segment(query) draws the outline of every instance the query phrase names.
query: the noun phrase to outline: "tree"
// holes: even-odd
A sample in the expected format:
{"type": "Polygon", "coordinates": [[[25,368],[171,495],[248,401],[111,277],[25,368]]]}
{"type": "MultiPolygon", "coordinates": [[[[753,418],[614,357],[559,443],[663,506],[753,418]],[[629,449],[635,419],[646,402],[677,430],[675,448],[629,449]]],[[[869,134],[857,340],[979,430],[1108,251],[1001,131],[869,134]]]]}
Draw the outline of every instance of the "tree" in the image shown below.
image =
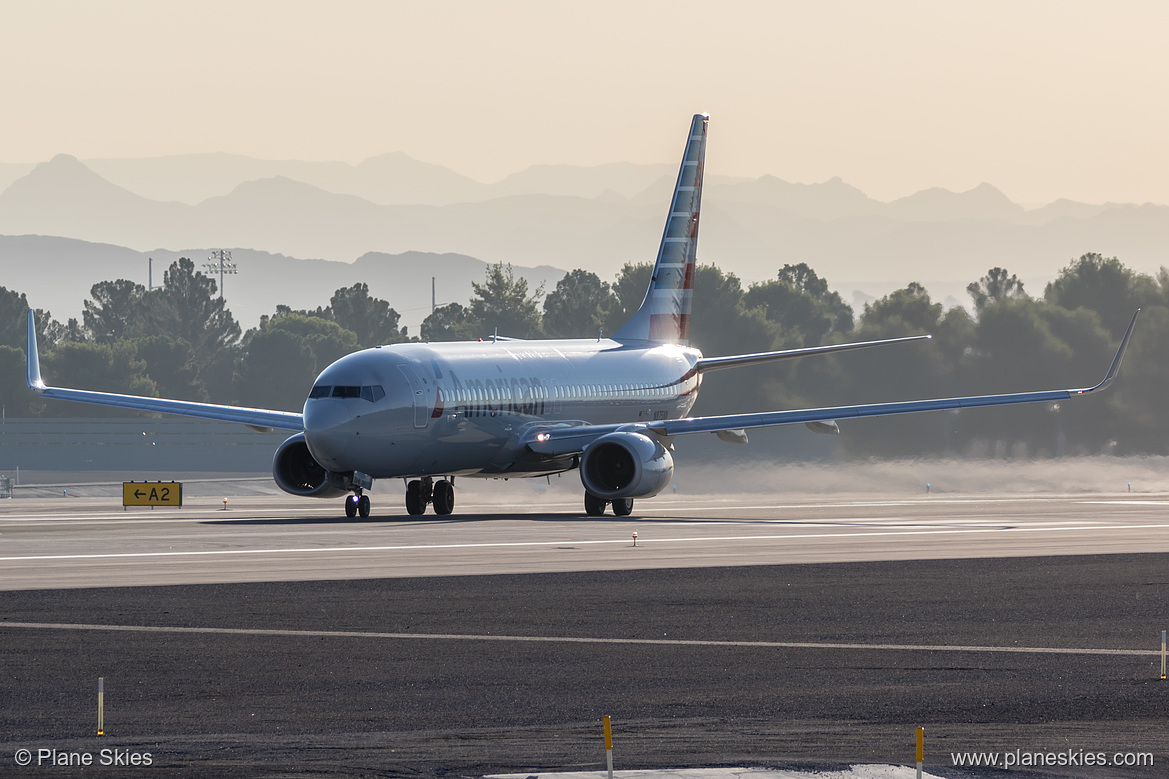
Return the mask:
{"type": "MultiPolygon", "coordinates": [[[[43,372],[47,383],[67,387],[75,387],[113,393],[152,396],[157,396],[156,384],[146,375],[146,363],[138,358],[136,347],[131,341],[121,341],[111,344],[64,341],[43,355],[43,372]]],[[[124,410],[103,406],[85,406],[84,413],[77,404],[67,403],[46,404],[46,413],[52,416],[73,416],[83,413],[100,416],[126,415],[124,410]]]]}
{"type": "Polygon", "coordinates": [[[0,345],[0,402],[3,406],[3,414],[8,417],[27,417],[40,410],[41,404],[37,395],[28,388],[25,378],[25,356],[23,350],[9,345],[0,345]]]}
{"type": "MultiPolygon", "coordinates": [[[[958,394],[960,387],[958,368],[973,336],[973,323],[961,307],[945,311],[943,305],[933,302],[922,284],[914,282],[866,306],[859,325],[849,340],[865,341],[914,335],[933,334],[932,341],[878,347],[829,357],[843,367],[839,382],[822,388],[821,405],[884,402],[958,394]]],[[[952,415],[947,414],[914,415],[851,421],[841,425],[844,436],[842,443],[855,453],[878,452],[902,456],[945,451],[953,445],[952,415]]]]}
{"type": "Polygon", "coordinates": [[[604,330],[609,333],[615,332],[638,310],[644,299],[652,275],[653,263],[626,263],[611,286],[611,290],[616,298],[615,305],[610,309],[604,330]]]}
{"type": "Polygon", "coordinates": [[[267,319],[264,329],[269,332],[276,331],[288,332],[307,348],[312,355],[314,364],[312,368],[314,375],[336,360],[359,349],[358,339],[355,334],[333,321],[319,317],[297,313],[284,314],[267,319]]]}
{"type": "Polygon", "coordinates": [[[1105,395],[1112,422],[1111,434],[1119,443],[1118,452],[1169,454],[1169,420],[1163,410],[1165,391],[1169,384],[1169,308],[1161,304],[1143,309],[1118,381],[1105,395]]]}
{"type": "Polygon", "coordinates": [[[1123,265],[1117,258],[1106,258],[1096,253],[1089,253],[1072,262],[1062,270],[1057,278],[1048,284],[1045,290],[1045,300],[1068,309],[1084,308],[1097,313],[1101,321],[1116,340],[1123,334],[1135,310],[1150,297],[1159,297],[1155,282],[1150,277],[1137,274],[1123,265]]]}
{"type": "Polygon", "coordinates": [[[580,269],[576,269],[565,275],[557,284],[554,290],[545,299],[543,305],[543,325],[546,335],[558,338],[585,338],[600,334],[604,330],[609,313],[617,303],[617,299],[608,283],[602,281],[596,274],[580,269]]]}
{"type": "Polygon", "coordinates": [[[1006,270],[1000,267],[995,267],[988,270],[987,274],[977,281],[969,284],[966,289],[971,296],[977,312],[981,312],[988,304],[1008,300],[1026,299],[1028,297],[1023,289],[1023,284],[1014,274],[1008,275],[1006,270]]]}
{"type": "MultiPolygon", "coordinates": [[[[709,357],[770,350],[778,345],[779,327],[767,320],[762,310],[745,308],[743,289],[737,276],[722,271],[714,265],[700,265],[695,268],[690,335],[690,343],[709,357]]],[[[769,397],[787,374],[785,367],[773,365],[744,367],[729,371],[717,371],[706,376],[695,414],[706,414],[756,410],[767,404],[769,397]]]]}
{"type": "Polygon", "coordinates": [[[209,394],[203,382],[197,374],[190,360],[191,347],[186,341],[166,335],[154,335],[135,339],[138,355],[145,363],[147,373],[154,382],[161,397],[203,402],[208,400],[209,394]]]}
{"type": "Polygon", "coordinates": [[[458,303],[451,303],[444,306],[439,306],[422,321],[419,334],[424,342],[437,342],[467,340],[473,340],[479,330],[478,323],[473,320],[470,310],[458,303]]]}
{"type": "Polygon", "coordinates": [[[146,288],[125,278],[112,281],[103,281],[91,286],[90,299],[84,300],[82,320],[85,329],[95,342],[107,344],[117,340],[146,334],[144,317],[146,288]]]}
{"type": "MultiPolygon", "coordinates": [[[[1113,345],[1096,314],[1082,307],[1071,310],[1039,300],[1007,300],[988,304],[980,314],[967,382],[976,393],[993,393],[1094,385],[1113,345]]],[[[1032,405],[966,414],[967,436],[1027,444],[1028,451],[1062,455],[1065,446],[1062,436],[1067,432],[1077,442],[1090,448],[1100,445],[1112,424],[1106,412],[1107,396],[1097,396],[1056,405],[1032,405]]]]}
{"type": "Polygon", "coordinates": [[[299,411],[319,372],[339,358],[358,350],[357,336],[330,319],[310,313],[295,312],[286,306],[278,306],[275,315],[261,317],[260,326],[245,335],[233,382],[236,396],[243,405],[299,411]]]}
{"type": "Polygon", "coordinates": [[[907,286],[865,306],[860,329],[877,337],[885,338],[929,333],[939,323],[943,310],[942,304],[933,302],[925,288],[920,283],[912,282],[907,286]]]}
{"type": "Polygon", "coordinates": [[[275,328],[250,332],[239,360],[234,383],[236,395],[244,406],[292,411],[300,411],[317,375],[315,358],[310,348],[288,330],[275,328]]]}
{"type": "Polygon", "coordinates": [[[360,347],[368,348],[373,346],[396,343],[405,340],[405,333],[398,328],[400,316],[386,301],[370,296],[367,283],[362,282],[349,287],[336,290],[331,299],[329,308],[325,310],[340,327],[353,332],[360,347]]]}
{"type": "Polygon", "coordinates": [[[695,268],[690,341],[707,356],[727,355],[769,350],[777,344],[778,328],[766,320],[761,311],[751,312],[744,306],[744,292],[737,276],[731,273],[725,273],[713,265],[700,265],[695,268]]]}
{"type": "MultiPolygon", "coordinates": [[[[0,286],[0,345],[5,345],[24,350],[27,338],[27,315],[30,308],[25,294],[16,292],[0,286]]],[[[50,348],[68,336],[70,329],[52,318],[51,312],[37,308],[34,313],[34,326],[41,348],[50,348]]],[[[72,321],[72,331],[76,333],[76,322],[72,321]]]]}
{"type": "Polygon", "coordinates": [[[135,340],[152,380],[169,396],[193,400],[206,400],[209,394],[203,375],[213,363],[221,362],[239,340],[240,330],[221,298],[216,297],[216,282],[195,270],[192,260],[180,258],[165,272],[162,287],[149,292],[141,285],[126,279],[99,282],[91,287],[91,297],[84,302],[83,329],[71,322],[54,334],[57,340],[78,340],[86,333],[100,344],[115,344],[127,340],[135,340]]]}
{"type": "MultiPolygon", "coordinates": [[[[22,349],[25,345],[27,328],[26,319],[29,305],[25,294],[9,290],[4,287],[0,287],[0,344],[22,349]]],[[[46,311],[45,320],[50,319],[46,311]]]]}
{"type": "MultiPolygon", "coordinates": [[[[67,340],[66,327],[51,317],[51,312],[41,309],[34,309],[34,324],[38,345],[43,349],[49,349],[61,342],[67,340]]],[[[22,323],[22,332],[27,333],[27,325],[22,323]]],[[[21,346],[23,347],[26,335],[21,337],[21,346]]]]}
{"type": "Polygon", "coordinates": [[[515,278],[512,266],[501,262],[487,267],[484,284],[472,282],[474,293],[470,306],[470,319],[489,335],[494,331],[503,336],[522,338],[538,337],[542,332],[540,314],[536,301],[543,293],[541,287],[532,295],[528,295],[528,282],[522,278],[515,278]]]}
{"type": "Polygon", "coordinates": [[[845,304],[837,292],[828,290],[827,280],[821,279],[805,262],[797,265],[785,265],[779,272],[776,280],[752,285],[746,293],[744,303],[749,308],[761,308],[768,319],[780,325],[785,336],[793,336],[798,343],[809,346],[821,344],[831,332],[849,332],[853,327],[853,313],[851,307],[845,304]]]}
{"type": "Polygon", "coordinates": [[[191,347],[191,362],[197,375],[212,362],[219,351],[231,347],[239,340],[241,331],[222,299],[216,296],[217,287],[214,281],[201,273],[196,272],[192,260],[180,257],[164,274],[163,287],[147,294],[145,318],[149,333],[163,335],[186,341],[191,347]]]}

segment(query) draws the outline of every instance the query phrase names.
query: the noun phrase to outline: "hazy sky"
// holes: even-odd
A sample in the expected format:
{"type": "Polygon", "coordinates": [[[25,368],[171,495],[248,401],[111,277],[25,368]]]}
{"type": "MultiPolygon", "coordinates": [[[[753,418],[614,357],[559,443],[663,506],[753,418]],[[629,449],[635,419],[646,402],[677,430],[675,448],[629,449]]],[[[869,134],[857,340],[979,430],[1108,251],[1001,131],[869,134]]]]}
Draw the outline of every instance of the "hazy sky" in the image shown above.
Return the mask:
{"type": "Polygon", "coordinates": [[[447,2],[331,2],[0,0],[0,162],[36,162],[63,152],[85,157],[135,157],[220,150],[267,158],[357,161],[396,150],[488,182],[536,163],[595,164],[618,161],[676,163],[691,113],[711,113],[707,172],[814,182],[837,176],[884,200],[934,185],[962,191],[988,180],[1018,202],[1037,204],[1060,198],[1169,203],[1169,2],[1140,1],[979,2],[636,2],[632,0],[447,2]]]}

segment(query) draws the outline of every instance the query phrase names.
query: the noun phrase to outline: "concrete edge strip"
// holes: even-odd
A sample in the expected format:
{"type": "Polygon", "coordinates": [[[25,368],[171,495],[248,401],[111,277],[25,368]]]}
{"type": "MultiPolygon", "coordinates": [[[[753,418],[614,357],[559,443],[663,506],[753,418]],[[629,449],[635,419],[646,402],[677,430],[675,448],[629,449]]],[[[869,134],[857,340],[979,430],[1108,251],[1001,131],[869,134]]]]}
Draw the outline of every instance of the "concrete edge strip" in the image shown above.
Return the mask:
{"type": "MultiPolygon", "coordinates": [[[[628,539],[623,539],[476,543],[353,547],[317,547],[270,549],[231,549],[186,551],[6,556],[0,558],[0,562],[13,563],[58,560],[183,557],[226,555],[255,555],[435,550],[460,549],[538,547],[569,545],[629,545],[628,539]]],[[[1134,530],[1169,529],[1169,523],[1163,524],[1072,526],[965,528],[793,534],[789,535],[763,535],[711,537],[658,538],[652,539],[654,545],[737,541],[795,542],[800,540],[870,537],[887,537],[962,534],[1058,532],[1076,533],[1103,530],[1134,530]]]]}

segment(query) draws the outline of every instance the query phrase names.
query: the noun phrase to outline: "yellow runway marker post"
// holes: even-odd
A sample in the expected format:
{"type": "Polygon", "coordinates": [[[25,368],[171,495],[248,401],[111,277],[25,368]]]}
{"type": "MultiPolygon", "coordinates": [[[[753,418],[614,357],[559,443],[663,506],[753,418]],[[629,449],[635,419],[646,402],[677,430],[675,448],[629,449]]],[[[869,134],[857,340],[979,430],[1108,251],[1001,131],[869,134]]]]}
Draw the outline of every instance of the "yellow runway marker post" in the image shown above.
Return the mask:
{"type": "Polygon", "coordinates": [[[924,731],[924,727],[918,727],[916,733],[916,775],[917,779],[922,779],[923,767],[923,751],[924,731]]]}
{"type": "Polygon", "coordinates": [[[605,715],[603,718],[605,741],[607,764],[608,779],[612,779],[613,775],[613,760],[612,747],[611,720],[609,715],[605,715]]]}
{"type": "Polygon", "coordinates": [[[1166,680],[1166,631],[1162,630],[1161,663],[1161,679],[1166,680]]]}
{"type": "Polygon", "coordinates": [[[99,677],[98,684],[98,723],[97,736],[104,736],[104,677],[99,677]]]}

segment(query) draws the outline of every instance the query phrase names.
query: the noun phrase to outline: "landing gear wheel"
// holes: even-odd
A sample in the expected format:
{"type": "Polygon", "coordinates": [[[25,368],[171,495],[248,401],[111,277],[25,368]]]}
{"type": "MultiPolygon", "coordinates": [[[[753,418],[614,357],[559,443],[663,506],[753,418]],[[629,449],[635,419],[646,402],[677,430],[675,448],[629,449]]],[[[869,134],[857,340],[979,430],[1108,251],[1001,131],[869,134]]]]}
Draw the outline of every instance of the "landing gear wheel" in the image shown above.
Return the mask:
{"type": "Polygon", "coordinates": [[[587,516],[603,516],[607,503],[607,501],[597,497],[586,491],[584,498],[585,512],[587,516]]]}
{"type": "Polygon", "coordinates": [[[612,502],[612,509],[615,516],[629,516],[632,511],[634,502],[632,498],[625,498],[623,499],[614,499],[612,502]]]}
{"type": "Polygon", "coordinates": [[[405,501],[408,514],[413,515],[420,515],[424,513],[426,505],[425,499],[422,493],[422,487],[421,482],[417,480],[412,480],[407,485],[405,501]]]}
{"type": "Polygon", "coordinates": [[[448,515],[452,513],[455,501],[454,488],[453,484],[449,481],[445,480],[440,480],[434,484],[432,501],[435,514],[440,515],[448,515]]]}
{"type": "Polygon", "coordinates": [[[357,501],[357,511],[362,518],[366,518],[370,515],[371,505],[369,497],[365,495],[361,495],[357,501]]]}
{"type": "Polygon", "coordinates": [[[351,495],[346,497],[344,504],[344,510],[347,518],[354,518],[358,511],[358,497],[355,495],[351,495]]]}

